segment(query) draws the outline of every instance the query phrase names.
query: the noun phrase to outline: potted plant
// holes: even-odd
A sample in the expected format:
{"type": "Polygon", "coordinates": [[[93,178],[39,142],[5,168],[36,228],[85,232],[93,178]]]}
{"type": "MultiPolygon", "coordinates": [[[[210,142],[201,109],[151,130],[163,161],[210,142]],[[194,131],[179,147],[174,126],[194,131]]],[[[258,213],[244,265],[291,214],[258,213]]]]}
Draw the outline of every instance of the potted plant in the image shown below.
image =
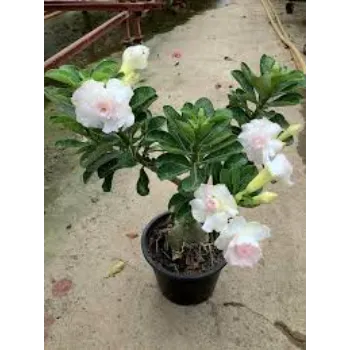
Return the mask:
{"type": "Polygon", "coordinates": [[[292,143],[302,125],[290,125],[281,113],[277,112],[272,108],[297,104],[302,101],[301,90],[305,88],[305,75],[301,72],[282,67],[271,57],[263,55],[260,61],[260,74],[253,73],[246,63],[241,63],[241,69],[232,71],[233,76],[240,86],[230,92],[228,105],[224,108],[215,108],[209,99],[201,98],[193,103],[187,101],[179,111],[169,105],[163,107],[163,114],[154,116],[149,108],[157,98],[156,90],[148,86],[131,87],[138,81],[138,70],[146,68],[149,50],[146,46],[138,45],[124,50],[122,64],[110,59],[103,60],[87,69],[79,69],[68,64],[46,72],[45,77],[56,84],[45,86],[45,96],[55,104],[56,111],[51,120],[75,133],[75,138],[57,141],[57,145],[63,147],[75,147],[80,155],[80,164],[84,169],[83,180],[86,184],[95,172],[102,181],[102,187],[105,192],[111,191],[114,173],[120,169],[140,165],[139,177],[135,186],[139,195],[146,196],[150,193],[148,172],[155,172],[161,180],[172,181],[178,188],[169,201],[168,211],[155,217],[144,229],[141,240],[142,253],[154,270],[162,293],[170,300],[179,304],[196,304],[208,299],[213,291],[221,270],[226,264],[241,267],[253,267],[262,257],[260,242],[271,236],[269,228],[257,222],[250,222],[239,214],[239,207],[253,208],[259,205],[269,203],[276,199],[277,194],[263,189],[271,182],[282,181],[291,186],[292,166],[283,153],[284,148],[292,143]]]}

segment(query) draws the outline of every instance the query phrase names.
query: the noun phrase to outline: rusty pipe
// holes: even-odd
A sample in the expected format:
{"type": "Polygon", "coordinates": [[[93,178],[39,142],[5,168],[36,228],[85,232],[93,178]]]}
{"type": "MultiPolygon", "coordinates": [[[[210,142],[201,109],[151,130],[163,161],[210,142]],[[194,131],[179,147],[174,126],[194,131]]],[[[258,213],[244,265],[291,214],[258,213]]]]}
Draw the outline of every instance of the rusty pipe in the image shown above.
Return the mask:
{"type": "Polygon", "coordinates": [[[51,18],[55,17],[63,13],[63,11],[59,11],[49,12],[47,10],[44,14],[44,21],[51,18]]]}
{"type": "Polygon", "coordinates": [[[123,11],[117,15],[102,24],[90,32],[86,34],[73,43],[69,45],[51,57],[47,59],[44,63],[44,69],[45,71],[59,65],[65,61],[69,58],[75,55],[80,52],[113,28],[115,26],[119,25],[125,21],[130,15],[127,11],[123,11]]]}
{"type": "Polygon", "coordinates": [[[78,1],[74,0],[66,1],[44,1],[44,10],[57,11],[83,11],[81,10],[89,11],[98,10],[111,11],[115,11],[126,10],[135,12],[142,11],[148,9],[160,8],[164,6],[163,1],[155,0],[151,1],[135,2],[117,2],[117,3],[110,1],[99,2],[95,1],[84,0],[78,1]]]}

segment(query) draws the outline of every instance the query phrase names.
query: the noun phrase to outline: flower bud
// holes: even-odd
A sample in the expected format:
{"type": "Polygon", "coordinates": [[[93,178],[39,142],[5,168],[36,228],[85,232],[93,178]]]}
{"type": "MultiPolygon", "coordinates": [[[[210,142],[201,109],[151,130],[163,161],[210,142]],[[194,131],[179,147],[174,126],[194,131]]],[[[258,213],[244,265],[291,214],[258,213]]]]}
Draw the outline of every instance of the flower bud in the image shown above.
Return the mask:
{"type": "Polygon", "coordinates": [[[255,204],[268,204],[272,202],[278,197],[277,193],[271,192],[264,192],[252,198],[254,203],[255,204]]]}
{"type": "Polygon", "coordinates": [[[293,136],[293,137],[297,135],[302,129],[303,128],[302,124],[292,124],[284,131],[282,133],[278,138],[280,141],[283,141],[287,139],[288,137],[293,136]]]}
{"type": "Polygon", "coordinates": [[[273,178],[272,174],[269,172],[267,168],[264,168],[264,169],[260,171],[258,175],[249,183],[244,191],[246,194],[252,193],[260,189],[266,184],[270,182],[273,178]]]}

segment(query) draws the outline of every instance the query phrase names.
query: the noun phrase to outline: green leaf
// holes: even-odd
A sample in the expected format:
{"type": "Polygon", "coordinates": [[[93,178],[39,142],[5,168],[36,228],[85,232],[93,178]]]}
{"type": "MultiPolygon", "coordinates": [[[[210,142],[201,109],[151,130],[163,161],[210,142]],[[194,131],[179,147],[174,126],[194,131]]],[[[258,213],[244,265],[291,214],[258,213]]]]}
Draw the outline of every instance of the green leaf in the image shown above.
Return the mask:
{"type": "Polygon", "coordinates": [[[243,89],[245,91],[255,97],[254,87],[253,86],[250,81],[248,81],[242,71],[238,70],[234,70],[232,71],[231,72],[232,76],[233,76],[243,89]]]}
{"type": "Polygon", "coordinates": [[[175,163],[183,166],[189,168],[191,165],[187,158],[184,156],[176,154],[167,153],[159,156],[156,160],[157,167],[158,166],[160,166],[166,163],[175,163]]]}
{"type": "Polygon", "coordinates": [[[247,108],[247,104],[248,96],[244,91],[245,90],[237,89],[236,90],[232,92],[228,95],[229,99],[229,107],[236,107],[247,108]]]}
{"type": "Polygon", "coordinates": [[[200,185],[202,183],[205,181],[205,172],[203,169],[199,169],[196,164],[194,164],[191,169],[190,175],[181,181],[180,185],[180,189],[183,191],[188,192],[192,192],[196,190],[200,185]]]}
{"type": "Polygon", "coordinates": [[[190,124],[186,121],[181,120],[182,118],[173,107],[167,105],[163,107],[163,110],[167,120],[167,124],[169,132],[177,139],[179,146],[180,144],[184,148],[190,144],[195,138],[195,134],[190,124]]]}
{"type": "Polygon", "coordinates": [[[250,120],[248,115],[246,114],[242,108],[238,107],[233,107],[232,109],[231,107],[231,112],[234,120],[235,119],[237,121],[240,126],[244,124],[249,123],[250,120]]]}
{"type": "Polygon", "coordinates": [[[152,117],[148,122],[148,131],[150,131],[158,129],[162,127],[166,122],[166,118],[162,116],[155,116],[157,117],[152,117]]]}
{"type": "Polygon", "coordinates": [[[104,192],[109,192],[111,191],[112,183],[114,175],[114,173],[112,173],[110,174],[104,178],[103,185],[102,183],[102,188],[104,192]]]}
{"type": "Polygon", "coordinates": [[[81,76],[78,71],[77,68],[71,65],[64,65],[57,69],[52,69],[46,72],[44,76],[51,79],[68,85],[75,88],[79,87],[82,81],[81,76]]]}
{"type": "Polygon", "coordinates": [[[86,142],[84,142],[74,139],[66,139],[62,140],[58,140],[55,144],[56,147],[66,148],[73,147],[78,147],[85,146],[86,144],[86,142]]]}
{"type": "Polygon", "coordinates": [[[233,165],[228,169],[226,168],[222,168],[220,175],[220,183],[225,184],[231,193],[235,194],[243,190],[247,185],[258,173],[258,169],[253,165],[248,163],[244,165],[237,163],[233,165]]]}
{"type": "Polygon", "coordinates": [[[284,129],[288,128],[289,124],[290,125],[288,121],[286,120],[282,114],[276,113],[268,119],[270,120],[270,121],[278,124],[284,129]]]}
{"type": "Polygon", "coordinates": [[[149,110],[145,110],[147,111],[139,111],[134,114],[135,116],[135,122],[139,123],[140,122],[144,122],[142,121],[146,120],[149,115],[149,110]]]}
{"type": "Polygon", "coordinates": [[[215,111],[212,103],[208,98],[202,97],[195,102],[195,106],[198,110],[202,107],[205,112],[205,115],[210,118],[211,117],[214,115],[215,111]]]}
{"type": "Polygon", "coordinates": [[[295,105],[300,103],[303,101],[303,97],[301,94],[297,93],[287,93],[273,100],[268,102],[268,105],[276,107],[277,106],[282,106],[295,105]]]}
{"type": "Polygon", "coordinates": [[[233,134],[233,136],[234,134],[237,138],[239,135],[242,131],[243,130],[239,127],[230,125],[232,126],[230,126],[231,131],[233,134]]]}
{"type": "Polygon", "coordinates": [[[242,153],[238,153],[230,156],[225,162],[224,167],[227,169],[229,169],[235,166],[236,167],[240,167],[247,164],[248,162],[248,160],[246,156],[242,153]]]}
{"type": "Polygon", "coordinates": [[[211,142],[224,132],[226,132],[230,123],[230,120],[226,120],[221,122],[213,122],[214,117],[212,117],[209,124],[210,128],[208,133],[207,130],[204,130],[203,135],[202,137],[202,131],[201,129],[200,137],[197,138],[200,140],[200,144],[205,144],[205,145],[211,142]],[[206,134],[204,133],[207,132],[206,134]]]}
{"type": "Polygon", "coordinates": [[[275,93],[288,92],[297,92],[302,89],[305,89],[306,85],[306,78],[304,73],[299,71],[292,71],[292,72],[282,75],[283,76],[272,77],[272,83],[275,87],[275,93]]]}
{"type": "Polygon", "coordinates": [[[275,63],[275,59],[271,57],[264,54],[261,58],[260,61],[260,69],[261,75],[264,75],[270,73],[275,63]]]}
{"type": "Polygon", "coordinates": [[[99,178],[103,178],[119,169],[125,168],[129,168],[134,166],[137,164],[134,159],[130,151],[118,152],[116,151],[115,157],[98,167],[97,171],[99,178]]]}
{"type": "Polygon", "coordinates": [[[119,67],[119,63],[112,59],[103,59],[94,66],[92,70],[91,77],[93,79],[99,81],[104,81],[109,79],[113,77],[117,72],[119,67]]]}
{"type": "Polygon", "coordinates": [[[180,154],[178,153],[182,154],[183,152],[179,146],[177,142],[173,136],[167,132],[166,132],[162,130],[154,130],[150,132],[149,132],[146,137],[146,141],[154,142],[158,142],[165,150],[171,150],[169,149],[173,150],[168,152],[170,152],[180,154]]]}
{"type": "Polygon", "coordinates": [[[113,151],[111,152],[102,154],[101,157],[98,158],[87,163],[86,165],[86,169],[93,172],[97,171],[98,168],[104,164],[114,159],[117,159],[120,154],[120,151],[113,151]]]}
{"type": "Polygon", "coordinates": [[[143,168],[140,169],[139,177],[137,183],[137,191],[139,195],[144,196],[148,195],[149,193],[149,179],[147,174],[143,168]]]}
{"type": "Polygon", "coordinates": [[[271,74],[267,74],[262,76],[254,78],[254,86],[256,89],[259,95],[259,100],[260,104],[264,104],[270,97],[273,91],[273,88],[271,80],[271,74]]]}
{"type": "Polygon", "coordinates": [[[195,140],[195,133],[190,124],[186,122],[179,120],[175,121],[175,122],[179,136],[187,141],[191,143],[192,142],[195,140]]]}
{"type": "Polygon", "coordinates": [[[214,162],[216,163],[212,163],[211,166],[210,172],[212,177],[213,183],[214,185],[220,183],[220,174],[222,167],[221,163],[219,162],[214,162]]]}
{"type": "Polygon", "coordinates": [[[241,152],[243,148],[241,144],[237,141],[225,147],[210,153],[202,160],[205,162],[209,162],[226,160],[231,154],[239,153],[241,152]]]}
{"type": "Polygon", "coordinates": [[[190,142],[187,137],[184,136],[186,132],[181,127],[178,122],[181,118],[181,115],[177,113],[177,111],[172,107],[168,105],[167,105],[163,107],[163,110],[167,120],[167,128],[170,134],[173,136],[180,148],[185,149],[190,145],[190,142]]]}
{"type": "Polygon", "coordinates": [[[112,173],[113,173],[120,168],[119,161],[119,159],[117,158],[113,158],[113,159],[107,162],[102,165],[97,169],[97,173],[99,178],[104,178],[108,175],[112,173]]]}
{"type": "Polygon", "coordinates": [[[142,111],[146,111],[149,107],[158,97],[155,90],[151,87],[144,86],[140,87],[139,87],[134,90],[134,94],[131,99],[130,101],[130,105],[134,114],[135,114],[142,111]]]}
{"type": "Polygon", "coordinates": [[[195,115],[197,115],[198,111],[198,110],[192,103],[186,102],[182,108],[181,107],[181,111],[183,119],[189,119],[193,117],[195,115]]]}
{"type": "Polygon", "coordinates": [[[186,202],[182,204],[175,213],[175,220],[178,221],[184,220],[186,217],[189,218],[191,217],[191,208],[188,202],[186,202]]]}
{"type": "Polygon", "coordinates": [[[241,65],[241,70],[245,78],[249,83],[251,85],[253,85],[253,79],[255,75],[254,74],[246,63],[242,62],[241,65]]]}
{"type": "Polygon", "coordinates": [[[80,75],[83,80],[88,80],[90,78],[91,74],[91,70],[88,68],[84,68],[86,69],[81,69],[79,72],[80,75]]]}
{"type": "Polygon", "coordinates": [[[91,164],[107,153],[113,151],[113,147],[111,145],[107,144],[101,144],[103,145],[98,144],[96,148],[91,151],[89,148],[85,153],[84,152],[80,158],[80,165],[85,168],[90,164],[91,164]]]}
{"type": "Polygon", "coordinates": [[[242,168],[241,168],[238,166],[234,166],[229,169],[229,184],[227,184],[227,186],[232,194],[234,195],[240,191],[240,186],[241,174],[242,168]]]}
{"type": "Polygon", "coordinates": [[[65,88],[61,88],[50,86],[48,86],[44,88],[44,94],[47,99],[53,103],[56,108],[57,111],[65,114],[71,116],[69,117],[75,118],[75,109],[71,101],[71,91],[65,88]]]}
{"type": "Polygon", "coordinates": [[[191,167],[187,165],[187,164],[171,162],[164,162],[159,165],[157,169],[157,174],[160,180],[170,180],[176,177],[177,176],[189,171],[191,167]]]}
{"type": "Polygon", "coordinates": [[[219,135],[226,130],[232,118],[232,112],[228,109],[218,109],[212,118],[206,120],[200,127],[196,132],[197,141],[201,144],[206,144],[211,141],[219,135]]]}
{"type": "Polygon", "coordinates": [[[236,141],[236,137],[229,131],[224,131],[220,133],[214,138],[214,137],[207,139],[203,147],[201,147],[200,152],[203,153],[210,152],[214,152],[219,149],[235,142],[236,141]]]}
{"type": "Polygon", "coordinates": [[[173,195],[169,201],[168,205],[168,209],[174,212],[175,211],[177,211],[183,204],[188,202],[189,200],[189,198],[180,193],[177,193],[173,195]]]}
{"type": "Polygon", "coordinates": [[[210,122],[215,123],[223,121],[227,121],[232,119],[233,117],[231,109],[227,108],[221,108],[223,109],[219,109],[215,110],[214,116],[211,118],[210,122]]]}
{"type": "Polygon", "coordinates": [[[163,110],[165,115],[167,119],[176,120],[182,119],[179,113],[177,113],[177,112],[173,107],[169,105],[165,105],[164,107],[163,105],[163,110]]]}
{"type": "Polygon", "coordinates": [[[59,115],[55,116],[51,116],[50,119],[54,124],[59,124],[65,128],[70,130],[78,134],[85,136],[89,136],[89,134],[86,128],[84,127],[74,119],[69,116],[63,115],[59,115]]]}
{"type": "Polygon", "coordinates": [[[93,143],[86,143],[86,145],[78,149],[75,153],[75,154],[90,153],[95,150],[97,145],[93,143]]]}

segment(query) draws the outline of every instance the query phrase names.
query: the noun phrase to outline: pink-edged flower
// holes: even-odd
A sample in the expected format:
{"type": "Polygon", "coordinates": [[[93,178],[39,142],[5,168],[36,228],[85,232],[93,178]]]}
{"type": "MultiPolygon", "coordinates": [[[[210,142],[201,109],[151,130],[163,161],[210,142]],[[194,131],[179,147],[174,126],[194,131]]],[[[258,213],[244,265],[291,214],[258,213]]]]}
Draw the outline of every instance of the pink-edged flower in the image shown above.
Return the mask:
{"type": "Polygon", "coordinates": [[[232,218],[238,214],[237,204],[234,198],[225,185],[221,184],[214,185],[206,184],[201,184],[194,194],[195,198],[190,203],[194,219],[203,224],[202,229],[207,232],[215,231],[219,232],[228,224],[228,219],[232,218]]]}
{"type": "Polygon", "coordinates": [[[293,172],[293,167],[291,163],[289,161],[284,154],[279,154],[271,161],[266,162],[266,167],[273,178],[280,180],[281,180],[288,185],[293,185],[293,182],[291,180],[291,176],[293,172]]]}
{"type": "Polygon", "coordinates": [[[108,133],[129,127],[134,124],[135,118],[129,105],[130,100],[133,95],[132,87],[124,85],[119,79],[110,79],[106,84],[101,82],[91,79],[86,81],[74,92],[71,100],[75,108],[76,117],[77,121],[86,127],[100,128],[103,132],[108,133]]]}
{"type": "Polygon", "coordinates": [[[182,54],[180,50],[174,50],[172,54],[172,58],[180,59],[182,56],[182,54]]]}
{"type": "Polygon", "coordinates": [[[242,217],[237,217],[229,221],[231,222],[221,231],[219,236],[214,243],[218,249],[223,250],[224,257],[228,264],[233,266],[248,267],[252,267],[261,259],[262,254],[259,242],[264,239],[270,237],[270,229],[267,227],[256,222],[248,222],[242,217]]]}
{"type": "Polygon", "coordinates": [[[278,124],[272,122],[265,118],[260,119],[255,119],[248,123],[242,125],[242,131],[238,137],[238,139],[242,145],[247,155],[248,159],[257,165],[261,165],[275,157],[277,153],[281,151],[284,145],[282,141],[277,139],[278,134],[283,130],[278,124]]]}

